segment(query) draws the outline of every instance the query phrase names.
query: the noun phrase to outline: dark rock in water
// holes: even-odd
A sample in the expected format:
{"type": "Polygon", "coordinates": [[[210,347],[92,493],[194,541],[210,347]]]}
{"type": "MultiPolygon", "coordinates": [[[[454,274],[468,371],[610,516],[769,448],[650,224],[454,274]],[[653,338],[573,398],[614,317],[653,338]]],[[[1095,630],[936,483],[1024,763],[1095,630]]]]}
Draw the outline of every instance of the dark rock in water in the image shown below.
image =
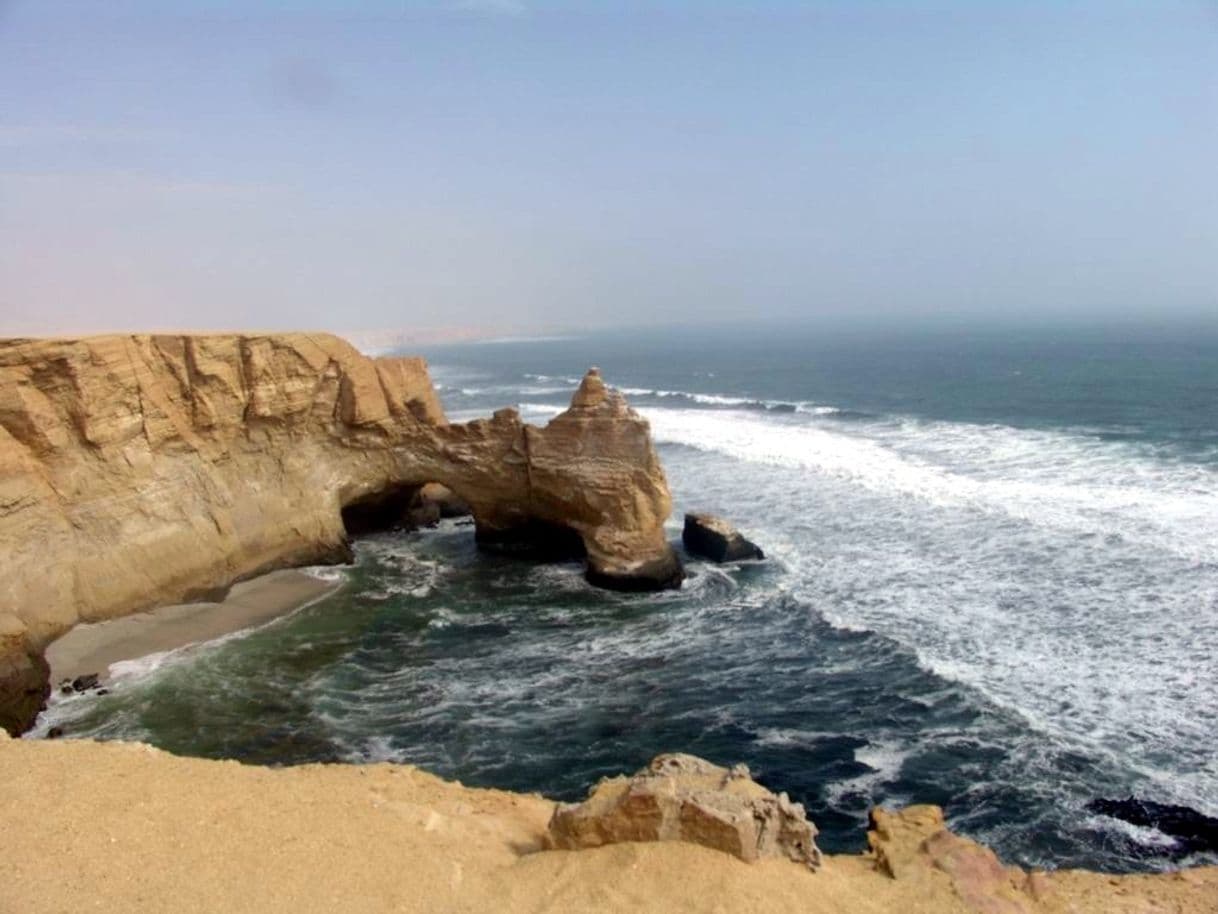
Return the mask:
{"type": "Polygon", "coordinates": [[[84,692],[98,687],[100,683],[100,678],[99,674],[86,674],[76,678],[72,682],[72,687],[75,692],[84,692]]]}
{"type": "Polygon", "coordinates": [[[693,554],[704,556],[718,562],[724,562],[764,558],[764,553],[759,547],[744,537],[725,519],[713,515],[686,513],[682,538],[686,550],[693,554]]]}
{"type": "Polygon", "coordinates": [[[669,556],[636,566],[626,575],[619,575],[589,566],[585,573],[586,580],[594,586],[621,592],[648,592],[676,588],[680,586],[685,577],[684,567],[674,553],[669,556]]]}
{"type": "Polygon", "coordinates": [[[1090,802],[1086,807],[1089,811],[1116,818],[1140,827],[1154,828],[1176,841],[1176,846],[1170,850],[1173,857],[1180,858],[1201,852],[1218,852],[1218,819],[1207,816],[1188,807],[1160,803],[1129,797],[1119,800],[1101,798],[1090,802]]]}
{"type": "Polygon", "coordinates": [[[427,528],[436,526],[441,518],[441,512],[438,504],[418,500],[413,502],[406,510],[402,519],[404,528],[411,529],[427,528]]]}
{"type": "Polygon", "coordinates": [[[100,688],[96,691],[96,695],[100,696],[109,694],[110,690],[106,688],[100,688]]]}
{"type": "Polygon", "coordinates": [[[586,550],[583,539],[575,530],[561,524],[531,518],[510,526],[496,527],[480,523],[476,526],[475,539],[478,547],[485,551],[522,559],[547,562],[578,561],[586,558],[586,550]]]}
{"type": "Polygon", "coordinates": [[[64,733],[63,728],[58,726],[54,726],[47,731],[46,738],[49,739],[56,739],[62,737],[64,733]]]}

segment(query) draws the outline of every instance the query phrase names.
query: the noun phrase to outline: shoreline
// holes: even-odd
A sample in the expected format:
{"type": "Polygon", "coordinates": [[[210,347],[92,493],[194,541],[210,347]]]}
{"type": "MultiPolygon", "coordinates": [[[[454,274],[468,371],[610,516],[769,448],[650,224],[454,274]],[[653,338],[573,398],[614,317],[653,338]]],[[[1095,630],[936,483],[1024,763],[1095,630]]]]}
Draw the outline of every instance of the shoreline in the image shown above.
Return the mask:
{"type": "Polygon", "coordinates": [[[175,604],[99,622],[78,624],[48,646],[45,652],[52,689],[58,689],[61,682],[96,673],[103,684],[111,681],[110,669],[114,664],[174,650],[266,624],[304,608],[336,591],[343,584],[341,580],[325,580],[298,569],[280,569],[234,584],[222,600],[175,604]]]}

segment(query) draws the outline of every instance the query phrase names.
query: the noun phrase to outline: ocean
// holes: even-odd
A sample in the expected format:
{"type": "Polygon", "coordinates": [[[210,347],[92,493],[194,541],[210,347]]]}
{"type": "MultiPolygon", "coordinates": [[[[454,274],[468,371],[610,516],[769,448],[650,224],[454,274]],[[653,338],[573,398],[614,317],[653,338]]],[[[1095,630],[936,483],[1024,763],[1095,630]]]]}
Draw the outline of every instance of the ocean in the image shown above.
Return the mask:
{"type": "Polygon", "coordinates": [[[336,594],[260,629],[122,666],[112,693],[56,699],[33,734],[61,725],[69,735],[144,740],[177,753],[270,763],[406,761],[464,783],[578,798],[601,776],[634,770],[660,751],[687,751],[723,764],[746,762],[759,781],[805,804],[829,852],[862,849],[867,810],[875,804],[938,803],[953,827],[1020,865],[1142,871],[1218,859],[1182,853],[1169,834],[1088,810],[1095,800],[1135,797],[1218,816],[1218,328],[839,330],[742,326],[613,332],[426,348],[449,418],[462,421],[514,403],[528,421],[543,423],[565,406],[582,373],[592,364],[648,419],[674,495],[673,540],[687,509],[723,513],[768,553],[766,561],[717,566],[690,558],[683,589],[654,595],[614,594],[590,588],[577,565],[534,565],[478,553],[469,524],[447,520],[434,530],[377,534],[357,541],[355,566],[315,570],[347,581],[336,594]]]}

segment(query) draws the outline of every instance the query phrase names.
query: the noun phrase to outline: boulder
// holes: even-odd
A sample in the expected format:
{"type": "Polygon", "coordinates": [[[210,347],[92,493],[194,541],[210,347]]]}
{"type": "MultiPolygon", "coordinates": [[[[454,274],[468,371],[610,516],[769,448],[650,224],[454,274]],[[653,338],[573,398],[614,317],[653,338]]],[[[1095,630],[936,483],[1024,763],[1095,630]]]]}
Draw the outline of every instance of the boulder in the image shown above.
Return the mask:
{"type": "Polygon", "coordinates": [[[579,849],[631,841],[685,841],[723,851],[749,863],[764,858],[787,858],[816,870],[822,859],[815,842],[816,831],[800,804],[791,802],[785,793],[775,795],[751,779],[747,767],[740,765],[728,769],[684,753],[657,756],[648,766],[630,777],[621,776],[601,780],[582,803],[558,805],[548,826],[548,846],[558,849],[579,849]]]}
{"type": "Polygon", "coordinates": [[[764,553],[760,548],[740,534],[733,525],[723,518],[708,514],[686,513],[682,538],[685,549],[692,554],[703,556],[717,562],[728,562],[764,558],[764,553]]]}
{"type": "Polygon", "coordinates": [[[71,683],[72,687],[75,692],[82,693],[91,689],[97,689],[100,685],[100,675],[95,673],[81,675],[75,678],[71,683]]]}
{"type": "Polygon", "coordinates": [[[470,506],[450,489],[438,483],[429,483],[422,486],[417,494],[417,498],[420,504],[435,505],[440,518],[456,518],[469,516],[471,512],[470,506]]]}

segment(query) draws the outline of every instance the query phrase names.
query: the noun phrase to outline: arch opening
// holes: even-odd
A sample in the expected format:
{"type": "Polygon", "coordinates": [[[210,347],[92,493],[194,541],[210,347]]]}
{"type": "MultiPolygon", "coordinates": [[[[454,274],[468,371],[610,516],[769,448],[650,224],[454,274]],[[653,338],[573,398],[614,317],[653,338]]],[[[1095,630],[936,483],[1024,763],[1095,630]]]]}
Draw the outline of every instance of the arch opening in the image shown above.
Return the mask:
{"type": "Polygon", "coordinates": [[[435,482],[396,484],[361,497],[343,506],[341,510],[342,523],[349,538],[389,530],[411,530],[433,526],[442,519],[468,516],[471,512],[469,505],[446,486],[435,482]]]}

